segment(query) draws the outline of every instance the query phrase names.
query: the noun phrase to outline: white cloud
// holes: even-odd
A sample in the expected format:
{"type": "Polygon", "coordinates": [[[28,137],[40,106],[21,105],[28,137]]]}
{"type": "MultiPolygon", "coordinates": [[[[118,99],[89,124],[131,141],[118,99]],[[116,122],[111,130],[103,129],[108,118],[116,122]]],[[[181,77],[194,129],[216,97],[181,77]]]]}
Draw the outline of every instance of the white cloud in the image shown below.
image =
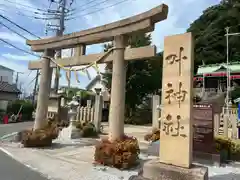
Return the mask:
{"type": "Polygon", "coordinates": [[[9,32],[2,32],[4,31],[0,32],[0,38],[6,40],[6,41],[10,41],[22,44],[25,44],[26,42],[26,40],[19,36],[13,33],[9,32]]]}
{"type": "Polygon", "coordinates": [[[26,56],[22,55],[16,55],[8,53],[6,54],[2,54],[3,57],[10,59],[22,61],[28,61],[36,59],[36,57],[34,56],[24,55],[26,56]]]}
{"type": "Polygon", "coordinates": [[[5,44],[4,43],[3,47],[11,49],[15,49],[13,47],[5,44]]]}

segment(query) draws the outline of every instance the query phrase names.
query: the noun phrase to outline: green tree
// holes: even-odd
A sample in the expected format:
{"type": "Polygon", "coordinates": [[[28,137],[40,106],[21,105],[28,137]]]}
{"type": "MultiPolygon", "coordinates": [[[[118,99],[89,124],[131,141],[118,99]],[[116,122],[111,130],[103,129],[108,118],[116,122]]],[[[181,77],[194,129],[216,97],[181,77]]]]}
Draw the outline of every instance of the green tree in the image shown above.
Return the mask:
{"type": "MultiPolygon", "coordinates": [[[[136,106],[141,104],[143,100],[147,95],[155,93],[161,88],[161,81],[162,53],[158,53],[160,54],[152,59],[149,59],[137,61],[132,61],[128,62],[127,68],[126,79],[126,99],[125,103],[126,103],[127,112],[135,112],[136,106]]],[[[151,43],[151,35],[141,34],[137,34],[130,37],[128,44],[133,48],[135,48],[150,45],[151,43]]],[[[106,67],[106,73],[103,74],[103,82],[105,82],[106,87],[111,90],[111,75],[112,65],[110,62],[106,67]]],[[[112,43],[104,45],[104,51],[106,51],[112,47],[112,43]]],[[[132,113],[127,113],[128,115],[132,113]]]]}
{"type": "MultiPolygon", "coordinates": [[[[230,33],[240,32],[240,0],[223,0],[218,4],[210,7],[206,9],[200,17],[192,23],[187,31],[192,32],[195,38],[195,73],[198,66],[204,62],[206,64],[212,64],[226,62],[226,38],[225,36],[226,32],[225,28],[230,26],[230,33]]],[[[230,61],[238,61],[240,58],[240,36],[230,36],[229,39],[229,57],[230,61]]]]}

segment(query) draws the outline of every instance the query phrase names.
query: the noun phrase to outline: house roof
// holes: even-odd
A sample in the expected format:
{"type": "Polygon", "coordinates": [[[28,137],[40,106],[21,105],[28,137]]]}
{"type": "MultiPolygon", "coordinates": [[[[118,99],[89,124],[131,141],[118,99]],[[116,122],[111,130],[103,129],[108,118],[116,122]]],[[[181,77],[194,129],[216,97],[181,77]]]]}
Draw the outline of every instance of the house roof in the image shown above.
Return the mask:
{"type": "Polygon", "coordinates": [[[93,78],[91,82],[90,80],[90,83],[86,86],[86,90],[90,90],[91,88],[96,82],[101,80],[101,75],[97,75],[94,79],[93,78]]]}
{"type": "Polygon", "coordinates": [[[9,71],[15,71],[7,67],[0,65],[0,69],[8,70],[9,71]]]}
{"type": "MultiPolygon", "coordinates": [[[[222,63],[222,64],[204,65],[199,67],[197,73],[197,75],[201,75],[203,74],[216,72],[221,71],[226,71],[227,67],[226,63],[222,63]]],[[[229,68],[231,72],[235,73],[236,72],[240,72],[240,63],[236,62],[237,63],[233,63],[229,64],[229,68]]]]}
{"type": "Polygon", "coordinates": [[[17,88],[15,84],[10,84],[6,82],[0,81],[0,92],[14,93],[19,94],[22,92],[17,88]]]}

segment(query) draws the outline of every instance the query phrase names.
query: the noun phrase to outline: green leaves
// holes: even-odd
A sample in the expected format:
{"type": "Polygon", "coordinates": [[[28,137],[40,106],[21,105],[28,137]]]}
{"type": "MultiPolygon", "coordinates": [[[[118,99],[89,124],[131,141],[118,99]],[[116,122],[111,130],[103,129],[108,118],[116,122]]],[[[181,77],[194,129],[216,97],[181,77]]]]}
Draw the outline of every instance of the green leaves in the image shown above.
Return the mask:
{"type": "MultiPolygon", "coordinates": [[[[226,35],[225,37],[226,32],[225,29],[228,25],[230,28],[230,33],[240,32],[240,16],[239,11],[240,13],[240,8],[239,4],[240,0],[222,0],[220,4],[210,7],[205,10],[201,16],[192,23],[187,31],[192,32],[195,38],[195,73],[198,65],[202,65],[202,59],[206,64],[210,64],[226,62],[226,35]]],[[[235,61],[239,60],[240,44],[240,36],[231,36],[229,38],[230,58],[229,56],[230,61],[235,61]]]]}
{"type": "MultiPolygon", "coordinates": [[[[138,61],[132,61],[128,62],[127,68],[126,79],[126,107],[131,108],[133,111],[138,105],[142,104],[143,100],[146,96],[155,92],[161,88],[162,56],[162,52],[154,59],[149,59],[138,61]]],[[[151,34],[146,35],[146,34],[139,33],[134,35],[129,38],[129,45],[133,48],[139,47],[146,46],[151,44],[151,34]]],[[[111,73],[104,73],[103,76],[104,82],[107,88],[111,89],[111,73]]],[[[112,44],[104,44],[105,52],[112,47],[112,44]]],[[[106,69],[111,71],[112,65],[109,63],[106,69]]]]}

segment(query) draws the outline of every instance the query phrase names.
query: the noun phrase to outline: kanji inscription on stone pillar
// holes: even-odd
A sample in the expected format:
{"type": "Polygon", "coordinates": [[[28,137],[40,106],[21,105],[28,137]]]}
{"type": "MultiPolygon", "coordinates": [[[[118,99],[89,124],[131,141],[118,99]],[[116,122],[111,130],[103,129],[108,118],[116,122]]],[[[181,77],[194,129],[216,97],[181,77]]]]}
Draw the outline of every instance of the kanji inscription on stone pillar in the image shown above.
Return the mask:
{"type": "Polygon", "coordinates": [[[192,162],[192,146],[193,142],[192,119],[192,92],[193,86],[192,82],[193,76],[193,62],[194,64],[193,55],[193,42],[191,32],[183,34],[165,37],[164,44],[164,50],[162,86],[162,107],[161,126],[160,161],[163,163],[189,168],[192,162]]]}

